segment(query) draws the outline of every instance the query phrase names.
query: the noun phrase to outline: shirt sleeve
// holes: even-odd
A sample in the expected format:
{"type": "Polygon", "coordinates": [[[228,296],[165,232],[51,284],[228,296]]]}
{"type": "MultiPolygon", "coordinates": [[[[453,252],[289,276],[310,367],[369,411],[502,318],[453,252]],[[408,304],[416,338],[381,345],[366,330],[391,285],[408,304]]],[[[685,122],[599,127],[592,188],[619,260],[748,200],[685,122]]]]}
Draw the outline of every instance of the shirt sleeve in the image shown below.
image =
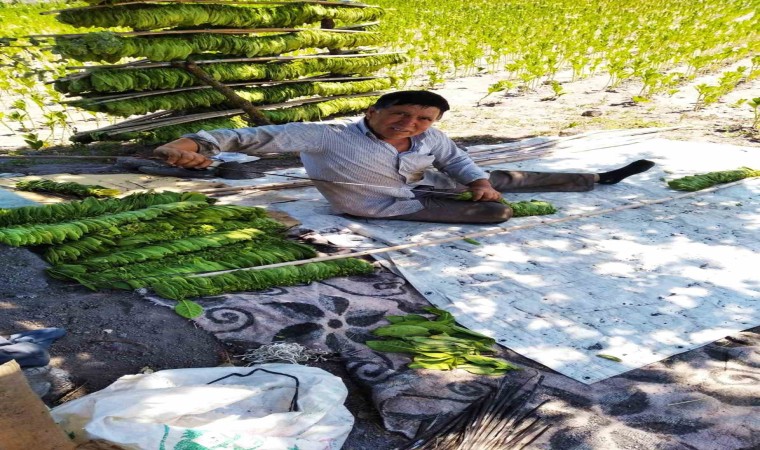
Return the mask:
{"type": "Polygon", "coordinates": [[[199,153],[209,156],[224,152],[236,152],[248,154],[264,153],[311,152],[320,150],[324,134],[327,128],[324,124],[306,123],[290,123],[282,125],[270,125],[257,127],[234,129],[220,129],[208,131],[202,131],[182,136],[193,140],[199,145],[199,153]]]}
{"type": "Polygon", "coordinates": [[[431,139],[432,148],[431,152],[435,157],[433,165],[440,171],[445,173],[453,178],[460,183],[466,185],[478,179],[488,179],[488,175],[476,164],[466,152],[462,150],[449,138],[442,132],[432,128],[431,139]]]}

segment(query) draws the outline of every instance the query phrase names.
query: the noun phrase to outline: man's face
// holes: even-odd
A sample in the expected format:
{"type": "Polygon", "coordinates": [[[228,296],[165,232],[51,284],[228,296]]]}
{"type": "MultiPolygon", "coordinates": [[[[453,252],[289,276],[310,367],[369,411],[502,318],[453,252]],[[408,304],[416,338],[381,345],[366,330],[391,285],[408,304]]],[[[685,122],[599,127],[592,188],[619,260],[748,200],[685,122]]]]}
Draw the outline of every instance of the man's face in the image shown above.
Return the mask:
{"type": "Polygon", "coordinates": [[[384,140],[398,140],[418,135],[422,133],[430,127],[440,117],[441,113],[440,109],[432,106],[408,105],[395,105],[386,108],[378,109],[370,107],[365,115],[368,124],[372,131],[380,138],[384,140]]]}

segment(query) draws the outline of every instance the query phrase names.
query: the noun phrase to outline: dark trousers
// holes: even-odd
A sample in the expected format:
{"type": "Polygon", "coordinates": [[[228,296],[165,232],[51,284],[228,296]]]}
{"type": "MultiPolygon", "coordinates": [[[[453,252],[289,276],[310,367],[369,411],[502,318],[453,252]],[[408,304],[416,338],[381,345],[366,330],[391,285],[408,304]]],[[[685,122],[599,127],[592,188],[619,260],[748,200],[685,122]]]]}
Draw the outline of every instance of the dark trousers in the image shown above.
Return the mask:
{"type": "MultiPolygon", "coordinates": [[[[416,197],[425,207],[421,210],[410,214],[386,217],[382,219],[447,223],[501,223],[512,217],[512,211],[510,207],[499,202],[475,202],[454,200],[450,197],[467,190],[467,187],[462,185],[456,189],[430,191],[423,189],[415,190],[416,197]]],[[[506,193],[555,192],[578,192],[594,190],[595,176],[591,173],[557,173],[496,170],[490,173],[489,180],[495,190],[506,193]]]]}

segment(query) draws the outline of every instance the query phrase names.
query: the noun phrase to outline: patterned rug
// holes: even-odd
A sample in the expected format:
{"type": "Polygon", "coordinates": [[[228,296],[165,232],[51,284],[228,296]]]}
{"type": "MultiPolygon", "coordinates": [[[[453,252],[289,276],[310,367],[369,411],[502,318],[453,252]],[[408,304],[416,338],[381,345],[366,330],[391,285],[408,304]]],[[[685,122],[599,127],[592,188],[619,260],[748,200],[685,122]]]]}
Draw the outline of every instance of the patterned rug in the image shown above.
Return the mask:
{"type": "MultiPolygon", "coordinates": [[[[627,373],[588,385],[568,378],[506,349],[501,355],[524,368],[508,375],[508,382],[516,385],[544,375],[533,404],[545,402],[539,409],[539,415],[553,427],[529,448],[558,450],[589,449],[651,449],[748,450],[760,446],[760,329],[756,328],[627,373]]],[[[428,302],[402,278],[385,271],[379,271],[373,275],[335,279],[254,293],[230,294],[200,300],[206,311],[195,323],[223,341],[245,349],[277,341],[297,342],[311,349],[338,353],[344,357],[346,368],[355,381],[371,390],[373,402],[388,429],[413,437],[421,427],[433,420],[452,416],[483,396],[500,380],[493,377],[471,375],[463,371],[428,371],[407,369],[409,359],[399,354],[375,353],[362,344],[372,337],[371,330],[385,324],[384,316],[421,312],[428,302]]]]}

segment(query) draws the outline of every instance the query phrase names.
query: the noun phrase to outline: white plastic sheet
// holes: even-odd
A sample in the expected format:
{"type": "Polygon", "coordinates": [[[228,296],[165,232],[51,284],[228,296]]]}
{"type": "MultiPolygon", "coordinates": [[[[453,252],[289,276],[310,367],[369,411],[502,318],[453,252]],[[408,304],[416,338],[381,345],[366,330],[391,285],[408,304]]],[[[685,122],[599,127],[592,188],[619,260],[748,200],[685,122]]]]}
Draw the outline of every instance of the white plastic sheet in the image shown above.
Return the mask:
{"type": "MultiPolygon", "coordinates": [[[[485,167],[551,171],[606,171],[643,157],[658,163],[653,169],[612,186],[602,186],[590,193],[507,194],[509,201],[540,199],[550,202],[560,209],[555,216],[516,218],[502,225],[506,228],[534,223],[534,227],[477,239],[479,246],[460,241],[387,254],[399,272],[432,303],[453,313],[464,326],[494,337],[500,344],[581,382],[592,383],[697,347],[760,324],[758,268],[760,264],[760,203],[760,179],[751,179],[714,192],[699,192],[686,198],[668,187],[665,180],[692,174],[758,165],[757,148],[655,139],[636,139],[611,133],[558,142],[543,158],[485,167]],[[569,217],[568,221],[554,225],[542,224],[541,220],[569,217]],[[608,210],[605,214],[587,218],[581,215],[608,210]],[[598,355],[616,356],[622,361],[611,361],[598,355]],[[638,209],[623,209],[632,204],[645,204],[638,209]]],[[[314,189],[293,189],[248,200],[253,204],[271,203],[338,244],[356,248],[379,247],[446,238],[487,230],[496,227],[374,220],[353,220],[330,214],[329,208],[314,189]]]]}

